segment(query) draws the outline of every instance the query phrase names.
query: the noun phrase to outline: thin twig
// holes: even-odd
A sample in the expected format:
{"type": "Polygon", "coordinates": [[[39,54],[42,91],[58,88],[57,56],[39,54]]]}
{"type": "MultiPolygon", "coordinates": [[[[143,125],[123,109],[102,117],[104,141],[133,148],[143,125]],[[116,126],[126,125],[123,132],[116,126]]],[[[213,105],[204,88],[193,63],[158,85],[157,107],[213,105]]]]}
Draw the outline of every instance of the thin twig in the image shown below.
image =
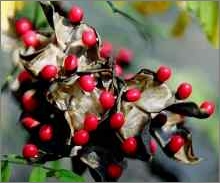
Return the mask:
{"type": "Polygon", "coordinates": [[[141,36],[142,37],[147,41],[149,41],[149,40],[151,37],[149,33],[148,33],[146,29],[146,25],[143,24],[125,12],[115,7],[113,3],[111,1],[107,1],[107,3],[110,7],[112,9],[113,13],[117,13],[121,15],[127,19],[134,25],[138,32],[141,36]]]}

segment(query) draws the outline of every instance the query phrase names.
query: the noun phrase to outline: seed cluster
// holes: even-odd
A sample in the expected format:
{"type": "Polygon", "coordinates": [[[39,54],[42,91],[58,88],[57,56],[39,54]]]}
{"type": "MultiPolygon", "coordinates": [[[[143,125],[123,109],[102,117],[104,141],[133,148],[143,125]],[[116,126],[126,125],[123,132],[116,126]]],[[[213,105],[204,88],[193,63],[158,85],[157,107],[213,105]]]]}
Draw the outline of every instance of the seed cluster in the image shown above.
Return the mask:
{"type": "Polygon", "coordinates": [[[189,83],[184,82],[178,86],[174,96],[165,83],[171,78],[172,72],[168,66],[160,66],[156,72],[145,69],[136,74],[123,77],[123,65],[128,64],[133,60],[134,56],[131,50],[124,48],[120,49],[116,56],[113,56],[113,47],[111,43],[106,41],[101,44],[101,40],[95,29],[83,22],[84,12],[82,8],[77,6],[71,7],[66,18],[59,15],[50,4],[43,4],[44,7],[53,9],[53,14],[45,14],[53,18],[54,32],[45,45],[33,29],[32,23],[27,18],[22,18],[16,21],[15,27],[18,35],[22,36],[26,50],[22,52],[20,58],[25,70],[21,71],[16,80],[20,85],[14,92],[23,110],[20,121],[30,134],[30,138],[23,148],[23,155],[27,160],[35,162],[44,162],[72,155],[72,151],[78,146],[82,147],[75,155],[90,168],[100,172],[100,167],[93,166],[99,163],[104,165],[104,171],[103,176],[105,180],[115,180],[121,176],[123,169],[123,158],[127,157],[147,160],[157,152],[157,141],[166,154],[179,160],[187,159],[187,163],[193,162],[198,159],[191,154],[191,158],[187,156],[189,137],[189,132],[183,128],[178,126],[178,123],[184,123],[183,116],[191,116],[205,119],[214,113],[214,103],[207,101],[203,102],[200,107],[193,103],[185,103],[185,99],[191,95],[192,87],[189,83]],[[175,154],[183,150],[186,159],[175,154]],[[27,52],[31,47],[35,49],[31,53],[27,52]],[[103,154],[100,149],[109,152],[103,154]],[[64,24],[63,19],[69,23],[64,24]],[[90,155],[95,155],[91,160],[90,155]],[[67,37],[71,31],[73,34],[67,37]],[[165,125],[168,130],[164,130],[165,125]]]}

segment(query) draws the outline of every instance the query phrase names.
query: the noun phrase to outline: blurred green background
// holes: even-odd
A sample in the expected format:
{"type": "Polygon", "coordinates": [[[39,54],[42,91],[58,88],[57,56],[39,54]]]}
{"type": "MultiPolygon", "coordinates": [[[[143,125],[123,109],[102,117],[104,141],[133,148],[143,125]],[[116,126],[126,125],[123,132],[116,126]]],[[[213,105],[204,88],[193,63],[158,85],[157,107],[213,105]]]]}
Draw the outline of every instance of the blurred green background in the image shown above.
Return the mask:
{"type": "MultiPolygon", "coordinates": [[[[205,159],[199,165],[187,166],[169,159],[162,154],[160,150],[157,153],[153,162],[147,164],[137,161],[129,160],[127,169],[119,181],[218,181],[219,117],[219,104],[220,100],[219,95],[219,50],[213,48],[212,44],[208,41],[207,37],[204,33],[196,16],[185,17],[181,20],[177,21],[182,9],[175,5],[159,4],[154,4],[142,5],[149,7],[144,10],[132,3],[120,2],[115,3],[115,6],[124,11],[141,22],[147,27],[146,31],[150,36],[149,40],[145,40],[138,33],[134,25],[122,16],[117,14],[114,14],[106,2],[98,1],[66,1],[63,6],[67,9],[73,4],[79,5],[84,9],[85,15],[85,21],[96,28],[100,35],[102,40],[108,40],[113,44],[116,52],[121,47],[125,47],[133,50],[135,57],[131,64],[126,68],[124,72],[129,73],[137,72],[140,68],[145,67],[154,70],[161,64],[170,66],[173,70],[173,75],[168,84],[175,90],[179,83],[186,81],[191,83],[193,87],[193,93],[189,99],[199,103],[207,99],[215,101],[216,105],[216,113],[210,118],[206,120],[191,119],[189,118],[187,122],[193,132],[193,145],[196,155],[205,159]],[[176,25],[180,33],[175,35],[172,31],[176,25]]],[[[21,154],[21,150],[26,134],[19,124],[18,120],[21,111],[12,99],[10,92],[1,93],[1,154],[21,154]]],[[[1,84],[4,80],[6,75],[12,67],[11,55],[6,51],[1,49],[0,58],[0,78],[1,84]]],[[[30,167],[15,165],[13,171],[13,175],[10,181],[27,181],[28,174],[30,167]]],[[[35,3],[31,2],[27,3],[22,11],[26,11],[29,16],[33,16],[31,8],[35,3]]],[[[69,162],[63,159],[62,163],[66,168],[70,168],[69,162]]],[[[87,181],[93,181],[87,172],[86,177],[87,181]]]]}

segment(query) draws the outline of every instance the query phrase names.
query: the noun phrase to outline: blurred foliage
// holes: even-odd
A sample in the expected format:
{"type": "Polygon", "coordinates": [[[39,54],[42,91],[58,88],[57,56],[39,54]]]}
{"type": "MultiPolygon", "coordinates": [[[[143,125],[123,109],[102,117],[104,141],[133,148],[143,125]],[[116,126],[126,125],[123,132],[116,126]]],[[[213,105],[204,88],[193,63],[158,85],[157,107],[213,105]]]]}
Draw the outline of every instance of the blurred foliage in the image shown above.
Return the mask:
{"type": "Polygon", "coordinates": [[[25,5],[25,1],[1,1],[1,31],[8,31],[10,27],[9,18],[13,18],[18,11],[22,10],[25,5]]]}
{"type": "Polygon", "coordinates": [[[137,11],[143,15],[149,15],[155,13],[161,13],[165,12],[169,9],[171,4],[173,3],[169,1],[140,1],[142,2],[138,1],[134,1],[133,3],[132,1],[132,5],[137,11]]]}
{"type": "Polygon", "coordinates": [[[180,12],[176,20],[172,29],[171,30],[171,34],[175,37],[179,37],[183,35],[186,29],[190,22],[190,16],[196,16],[198,20],[198,21],[201,25],[201,27],[206,36],[214,48],[219,48],[219,2],[215,1],[177,1],[174,3],[172,3],[168,1],[155,1],[157,2],[151,1],[139,1],[131,3],[131,4],[136,11],[138,11],[141,15],[146,16],[156,13],[166,13],[170,8],[172,4],[176,5],[180,8],[180,12]]]}
{"type": "Polygon", "coordinates": [[[1,182],[8,182],[10,178],[11,174],[11,166],[8,161],[2,161],[1,164],[1,182]]]}
{"type": "Polygon", "coordinates": [[[191,12],[196,16],[198,20],[201,25],[203,31],[208,39],[215,48],[219,48],[219,1],[186,1],[185,4],[185,9],[191,12]]]}
{"type": "Polygon", "coordinates": [[[191,19],[187,11],[183,10],[181,11],[180,11],[171,30],[171,35],[175,37],[181,37],[185,32],[191,20],[191,19]]]}

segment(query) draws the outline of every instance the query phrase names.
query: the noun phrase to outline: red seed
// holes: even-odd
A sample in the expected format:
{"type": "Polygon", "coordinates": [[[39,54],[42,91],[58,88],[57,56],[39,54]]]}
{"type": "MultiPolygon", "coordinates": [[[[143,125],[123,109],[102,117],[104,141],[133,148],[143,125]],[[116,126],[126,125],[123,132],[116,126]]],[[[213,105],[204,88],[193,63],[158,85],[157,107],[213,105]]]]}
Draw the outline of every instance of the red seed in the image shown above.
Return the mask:
{"type": "Polygon", "coordinates": [[[73,140],[76,145],[82,146],[88,143],[89,139],[89,133],[85,130],[80,130],[76,132],[75,133],[73,137],[73,140]]]}
{"type": "Polygon", "coordinates": [[[34,111],[38,106],[39,105],[38,101],[34,95],[34,92],[32,90],[28,90],[30,91],[27,91],[23,94],[22,99],[22,104],[25,110],[25,111],[30,112],[34,111]]]}
{"type": "Polygon", "coordinates": [[[133,52],[129,49],[125,48],[121,48],[118,53],[116,57],[116,62],[119,64],[128,64],[132,61],[134,56],[133,57],[133,52]]]}
{"type": "Polygon", "coordinates": [[[28,159],[31,158],[36,158],[37,157],[39,152],[38,153],[38,149],[36,145],[32,144],[25,144],[22,151],[23,157],[28,159]]]}
{"type": "Polygon", "coordinates": [[[102,91],[100,95],[100,96],[99,100],[101,104],[104,109],[110,109],[114,106],[115,102],[115,98],[113,94],[111,93],[113,92],[107,91],[102,91]]]}
{"type": "Polygon", "coordinates": [[[16,33],[20,35],[24,34],[28,31],[33,29],[33,26],[31,21],[27,18],[23,17],[24,18],[21,18],[17,20],[16,19],[15,25],[16,33]]]}
{"type": "Polygon", "coordinates": [[[100,49],[100,56],[107,59],[108,58],[109,58],[112,53],[113,47],[112,49],[112,44],[109,42],[105,41],[104,43],[103,41],[102,47],[100,49]]]}
{"type": "Polygon", "coordinates": [[[213,102],[209,101],[204,101],[200,106],[201,109],[205,111],[210,115],[212,115],[215,111],[215,104],[213,102]]]}
{"type": "Polygon", "coordinates": [[[32,79],[31,75],[25,70],[24,70],[20,72],[18,76],[18,81],[23,84],[23,83],[30,82],[32,79]]]}
{"type": "Polygon", "coordinates": [[[123,169],[120,165],[114,164],[109,164],[107,168],[107,175],[111,178],[116,179],[120,177],[122,173],[123,169]]]}
{"type": "Polygon", "coordinates": [[[156,153],[157,149],[157,144],[155,140],[153,139],[151,139],[149,143],[149,146],[151,154],[154,155],[156,153]]]}
{"type": "Polygon", "coordinates": [[[53,65],[47,65],[43,67],[40,73],[41,78],[47,81],[49,81],[55,78],[58,72],[57,67],[53,65]]]}
{"type": "Polygon", "coordinates": [[[88,131],[93,131],[97,129],[98,125],[98,117],[94,114],[87,114],[84,120],[84,129],[88,131]]]}
{"type": "Polygon", "coordinates": [[[40,45],[40,41],[39,40],[36,32],[31,30],[28,31],[24,34],[22,35],[22,39],[25,46],[27,47],[31,47],[36,48],[40,45]]]}
{"type": "Polygon", "coordinates": [[[172,73],[171,69],[169,67],[165,66],[160,66],[158,70],[157,71],[156,76],[158,81],[163,82],[167,81],[170,77],[172,73]]]}
{"type": "Polygon", "coordinates": [[[127,101],[132,102],[134,102],[140,99],[141,95],[141,93],[139,89],[135,88],[131,89],[128,89],[126,92],[126,97],[127,101]]]}
{"type": "Polygon", "coordinates": [[[118,130],[119,129],[122,127],[125,121],[125,118],[123,113],[121,112],[116,112],[118,113],[114,113],[110,118],[110,124],[111,128],[118,130]]]}
{"type": "Polygon", "coordinates": [[[40,123],[40,122],[36,120],[31,117],[24,117],[21,121],[22,125],[28,129],[34,128],[35,127],[39,125],[40,123]]]}
{"type": "Polygon", "coordinates": [[[185,141],[183,137],[179,135],[173,135],[171,138],[171,139],[168,144],[168,149],[173,153],[177,153],[180,149],[185,143],[185,141]]]}
{"type": "Polygon", "coordinates": [[[134,154],[137,150],[137,142],[135,138],[134,137],[130,137],[125,140],[124,141],[122,144],[122,150],[127,154],[134,154]]]}
{"type": "Polygon", "coordinates": [[[40,140],[44,142],[49,141],[52,139],[53,135],[53,127],[50,125],[46,124],[42,126],[39,131],[39,136],[40,140]]]}
{"type": "Polygon", "coordinates": [[[95,34],[94,30],[90,29],[92,30],[87,30],[82,33],[82,40],[84,44],[88,47],[91,47],[95,45],[97,41],[96,39],[97,37],[96,36],[96,32],[95,34]]]}
{"type": "Polygon", "coordinates": [[[118,75],[118,77],[122,75],[123,74],[123,70],[121,66],[117,64],[116,63],[114,70],[115,68],[115,73],[117,77],[118,75]]]}
{"type": "Polygon", "coordinates": [[[68,13],[68,19],[73,23],[80,23],[82,20],[84,16],[84,12],[82,8],[78,6],[72,6],[68,13]]]}
{"type": "Polygon", "coordinates": [[[96,85],[96,81],[93,79],[95,78],[90,75],[82,75],[84,76],[80,76],[79,81],[79,85],[82,90],[89,92],[91,92],[95,89],[96,85]]]}
{"type": "Polygon", "coordinates": [[[69,72],[71,72],[75,70],[78,66],[78,60],[76,56],[77,55],[70,54],[72,55],[69,55],[65,58],[64,63],[64,69],[69,72]]]}
{"type": "Polygon", "coordinates": [[[191,84],[187,83],[183,83],[179,85],[177,89],[177,95],[178,99],[184,99],[188,98],[191,94],[192,92],[192,88],[191,84]]]}

